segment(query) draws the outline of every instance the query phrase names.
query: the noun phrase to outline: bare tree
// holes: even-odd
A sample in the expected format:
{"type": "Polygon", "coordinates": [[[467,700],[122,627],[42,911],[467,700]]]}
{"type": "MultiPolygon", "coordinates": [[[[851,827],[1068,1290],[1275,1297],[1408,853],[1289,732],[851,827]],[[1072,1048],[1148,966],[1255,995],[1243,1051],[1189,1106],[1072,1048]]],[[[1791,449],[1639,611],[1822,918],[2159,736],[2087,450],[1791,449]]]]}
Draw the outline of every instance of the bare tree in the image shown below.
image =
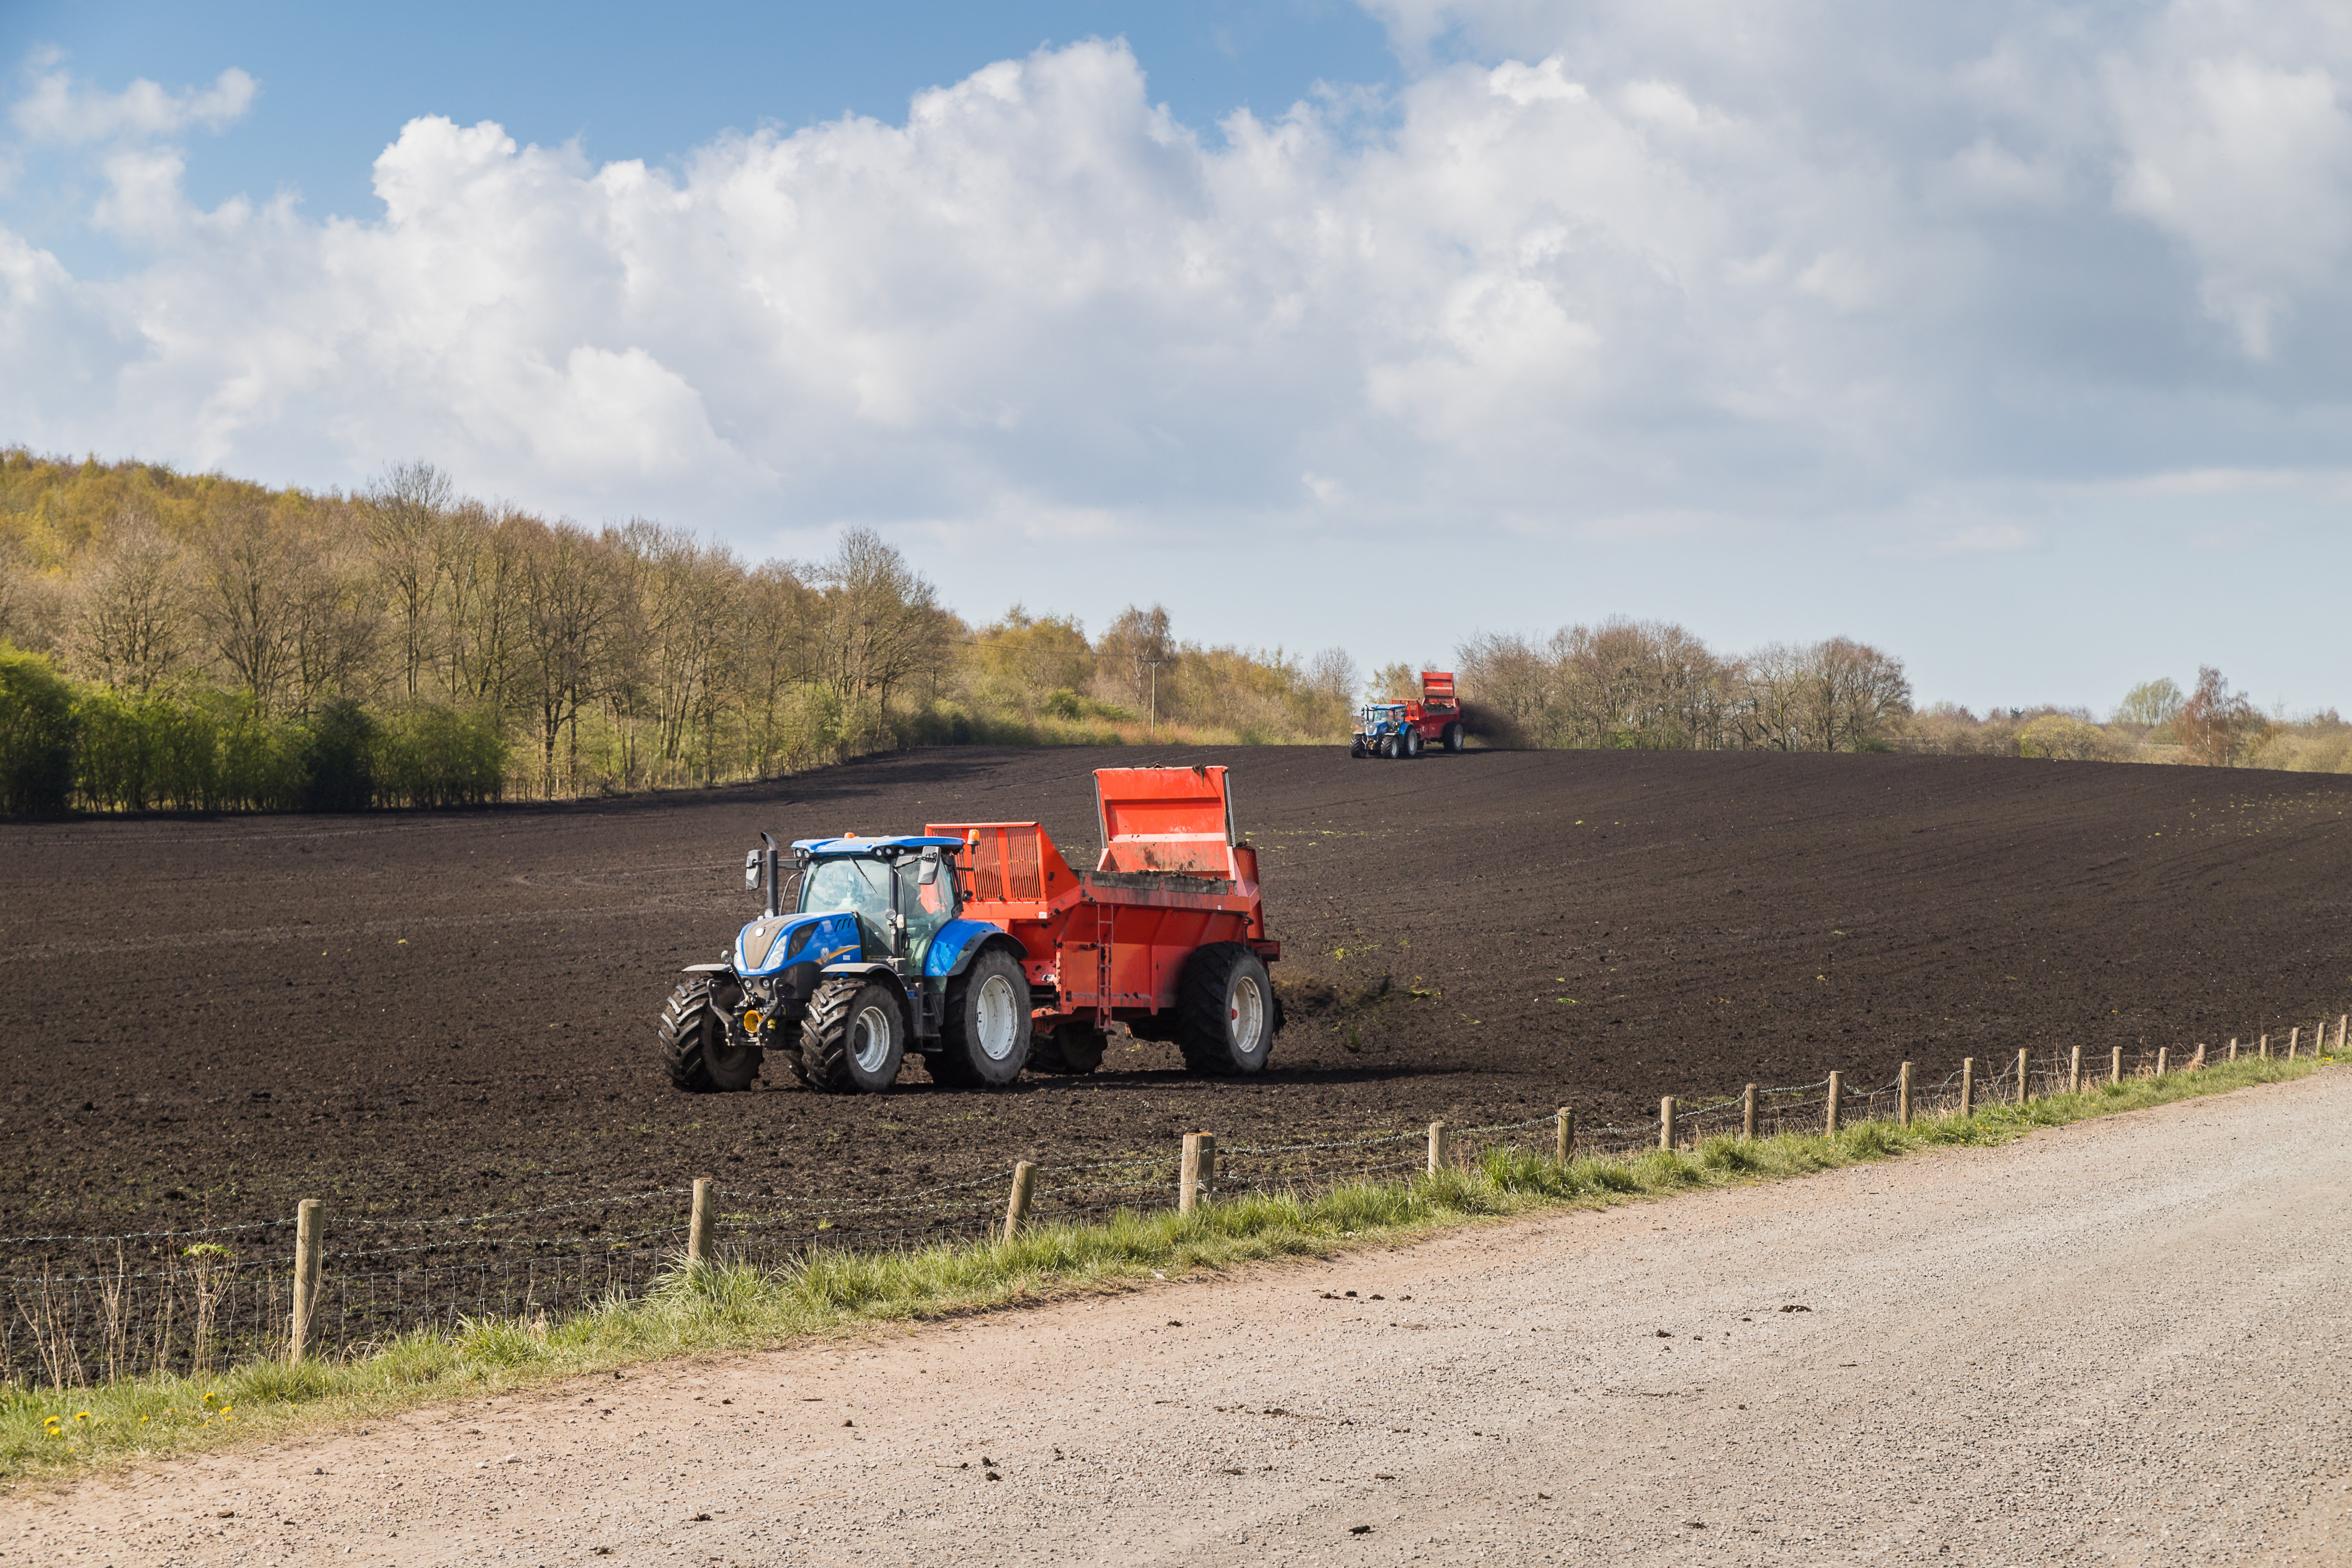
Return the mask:
{"type": "Polygon", "coordinates": [[[448,524],[457,503],[450,479],[429,463],[417,461],[392,466],[366,492],[360,503],[375,570],[394,621],[401,692],[410,701],[417,700],[427,668],[435,662],[435,603],[450,565],[451,550],[457,539],[448,524]]]}
{"type": "Polygon", "coordinates": [[[555,760],[559,743],[568,739],[566,777],[576,785],[579,774],[579,716],[583,706],[599,695],[608,634],[614,629],[621,597],[609,546],[569,522],[539,529],[523,558],[517,585],[520,598],[520,654],[521,685],[537,721],[544,791],[555,792],[555,760]]]}
{"type": "Polygon", "coordinates": [[[286,558],[283,588],[289,611],[291,692],[296,711],[309,713],[326,698],[339,696],[361,698],[373,696],[383,614],[373,593],[373,576],[364,553],[341,543],[329,540],[302,539],[286,558]]]}
{"type": "Polygon", "coordinates": [[[872,530],[856,527],[845,533],[835,555],[809,574],[824,595],[824,612],[817,648],[820,677],[843,699],[869,698],[886,713],[894,692],[944,665],[952,644],[950,625],[929,582],[910,568],[899,552],[872,530]]]}
{"type": "Polygon", "coordinates": [[[69,641],[73,660],[114,689],[142,695],[187,668],[196,651],[188,626],[192,586],[187,564],[179,547],[142,509],[120,511],[107,535],[78,574],[73,588],[69,641]]]}
{"type": "Polygon", "coordinates": [[[2232,692],[2219,669],[2200,666],[2197,688],[2179,709],[2175,723],[2187,760],[2210,766],[2231,766],[2257,747],[2269,727],[2249,696],[2232,692]]]}
{"type": "Polygon", "coordinates": [[[811,679],[814,625],[819,618],[818,597],[785,563],[770,563],[751,570],[742,586],[736,645],[731,664],[738,679],[737,694],[745,715],[747,760],[751,772],[763,776],[795,759],[795,743],[803,738],[792,733],[786,716],[793,689],[811,679]]]}
{"type": "Polygon", "coordinates": [[[1811,730],[1823,750],[1858,751],[1911,711],[1911,690],[1901,662],[1874,647],[1837,637],[1809,649],[1813,667],[1811,730]]]}
{"type": "Polygon", "coordinates": [[[506,711],[523,635],[523,584],[530,553],[543,531],[541,525],[507,507],[495,511],[468,501],[454,510],[448,519],[447,580],[441,607],[442,630],[436,639],[443,686],[451,702],[506,711]]]}
{"type": "Polygon", "coordinates": [[[265,501],[246,500],[233,502],[219,513],[200,555],[198,612],[217,659],[252,702],[268,710],[276,705],[289,679],[294,655],[293,608],[287,592],[289,562],[307,547],[265,501]]]}
{"type": "Polygon", "coordinates": [[[1355,660],[1345,648],[1334,646],[1320,650],[1307,662],[1304,676],[1306,684],[1316,695],[1335,705],[1343,712],[1352,710],[1361,676],[1355,660]]]}

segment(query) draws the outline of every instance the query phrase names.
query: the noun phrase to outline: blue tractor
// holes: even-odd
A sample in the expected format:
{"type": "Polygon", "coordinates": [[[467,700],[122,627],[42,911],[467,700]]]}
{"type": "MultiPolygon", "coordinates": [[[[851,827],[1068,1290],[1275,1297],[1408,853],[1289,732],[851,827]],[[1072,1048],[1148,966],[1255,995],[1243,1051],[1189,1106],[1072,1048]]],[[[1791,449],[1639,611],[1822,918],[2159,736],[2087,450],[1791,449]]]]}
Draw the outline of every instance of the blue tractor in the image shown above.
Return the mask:
{"type": "Polygon", "coordinates": [[[961,918],[954,858],[964,839],[932,836],[801,840],[792,846],[799,886],[789,910],[782,885],[782,854],[763,832],[764,847],[746,856],[745,888],[766,890],[766,911],[740,930],[728,962],[691,965],[664,1008],[658,1029],[660,1049],[673,1084],[691,1091],[743,1090],[757,1079],[766,1052],[780,1048],[802,1083],[830,1092],[879,1092],[895,1081],[908,1049],[922,1050],[936,1080],[990,1088],[1014,1081],[1028,1062],[1033,1003],[1020,944],[999,925],[961,918]]]}
{"type": "Polygon", "coordinates": [[[1350,748],[1351,758],[1373,756],[1402,760],[1423,754],[1423,739],[1403,702],[1369,702],[1360,710],[1350,748]]]}

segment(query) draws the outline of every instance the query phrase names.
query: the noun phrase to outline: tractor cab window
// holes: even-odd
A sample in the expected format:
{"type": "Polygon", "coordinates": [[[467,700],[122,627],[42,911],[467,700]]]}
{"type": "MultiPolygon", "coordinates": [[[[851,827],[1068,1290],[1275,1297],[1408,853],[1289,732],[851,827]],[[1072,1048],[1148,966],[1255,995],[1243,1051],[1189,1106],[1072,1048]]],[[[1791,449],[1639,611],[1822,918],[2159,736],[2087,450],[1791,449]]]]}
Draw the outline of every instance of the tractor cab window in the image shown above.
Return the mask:
{"type": "Polygon", "coordinates": [[[957,897],[953,864],[940,859],[927,863],[936,869],[933,879],[927,883],[922,880],[927,862],[919,855],[900,858],[896,870],[899,880],[899,908],[907,919],[907,957],[919,964],[934,934],[957,913],[957,897]]]}
{"type": "Polygon", "coordinates": [[[815,861],[803,879],[800,911],[805,913],[849,912],[856,915],[866,954],[877,959],[894,951],[889,936],[890,870],[879,861],[863,858],[839,858],[815,861]]]}

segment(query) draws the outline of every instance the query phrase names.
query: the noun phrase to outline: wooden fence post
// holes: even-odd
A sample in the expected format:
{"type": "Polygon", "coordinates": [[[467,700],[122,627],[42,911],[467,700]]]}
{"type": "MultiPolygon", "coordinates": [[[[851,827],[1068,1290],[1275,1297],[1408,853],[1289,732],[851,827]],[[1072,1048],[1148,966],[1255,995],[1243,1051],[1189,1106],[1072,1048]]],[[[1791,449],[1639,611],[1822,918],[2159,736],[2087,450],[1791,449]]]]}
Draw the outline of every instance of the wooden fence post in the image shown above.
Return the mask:
{"type": "Polygon", "coordinates": [[[2068,1084],[2068,1093],[2072,1095],[2080,1093],[2082,1048],[2077,1044],[2071,1051],[2068,1084]]]}
{"type": "Polygon", "coordinates": [[[1450,1126],[1441,1119],[1429,1124],[1427,1137],[1426,1174],[1434,1175],[1452,1165],[1452,1139],[1450,1126]]]}
{"type": "Polygon", "coordinates": [[[2200,1042],[2196,1047],[2188,1069],[2193,1072],[2201,1070],[2205,1064],[2206,1046],[2200,1042]]]}
{"type": "Polygon", "coordinates": [[[2266,1033],[2259,1036],[2259,1058],[2266,1061],[2271,1058],[2271,1054],[2268,1037],[2266,1033]]]}
{"type": "Polygon", "coordinates": [[[2111,1059],[2110,1084],[2120,1085],[2121,1076],[2123,1052],[2120,1047],[2112,1048],[2111,1059]]]}
{"type": "Polygon", "coordinates": [[[1900,1065],[1898,1075],[1898,1120],[1901,1127],[1907,1130],[1911,1126],[1913,1119],[1913,1095],[1914,1064],[1908,1060],[1900,1065]]]}
{"type": "Polygon", "coordinates": [[[2239,1041],[2237,1037],[2232,1037],[2228,1043],[2226,1060],[2233,1062],[2237,1059],[2239,1041]]]}
{"type": "Polygon", "coordinates": [[[1562,1106],[1556,1112],[1555,1141],[1555,1159],[1563,1165],[1570,1160],[1574,1145],[1575,1114],[1572,1108],[1562,1106]]]}
{"type": "Polygon", "coordinates": [[[2168,1047],[2159,1047],[2157,1066],[2157,1077],[2167,1076],[2168,1066],[2168,1047]]]}
{"type": "Polygon", "coordinates": [[[2028,1049],[2020,1049],[2017,1054],[2017,1079],[2016,1103],[2021,1107],[2028,1102],[2030,1079],[2030,1058],[2028,1049]]]}
{"type": "Polygon", "coordinates": [[[1013,1240],[1030,1205],[1035,1167],[1032,1162],[1017,1162],[1013,1171],[1003,1230],[1003,1240],[1009,1243],[1013,1240]]]}
{"type": "Polygon", "coordinates": [[[299,1364],[311,1352],[322,1265],[323,1205],[320,1200],[303,1199],[298,1205],[292,1314],[289,1342],[289,1363],[299,1364]]]}
{"type": "Polygon", "coordinates": [[[1959,1114],[1963,1119],[1972,1115],[1974,1058],[1966,1058],[1963,1062],[1961,1076],[1959,1114]]]}
{"type": "Polygon", "coordinates": [[[2300,1031],[2299,1026],[2291,1028],[2287,1059],[2291,1061],[2297,1059],[2300,1031]]]}
{"type": "Polygon", "coordinates": [[[1833,1069],[1829,1075],[1825,1121],[1825,1134],[1834,1139],[1839,1131],[1842,1104],[1842,1073],[1833,1069]]]}
{"type": "Polygon", "coordinates": [[[1200,1204],[1213,1197],[1215,1169],[1215,1139],[1212,1132],[1194,1132],[1184,1134],[1180,1183],[1180,1213],[1192,1213],[1200,1204]]]}
{"type": "Polygon", "coordinates": [[[1674,1096],[1661,1097],[1661,1132],[1659,1148],[1671,1151],[1675,1147],[1676,1102],[1674,1096]]]}
{"type": "Polygon", "coordinates": [[[693,1180],[688,1250],[688,1259],[690,1264],[703,1264],[709,1260],[709,1200],[711,1183],[709,1178],[697,1178],[693,1180]]]}
{"type": "Polygon", "coordinates": [[[1743,1138],[1751,1142],[1756,1139],[1758,1128],[1759,1093],[1758,1086],[1752,1082],[1746,1085],[1743,1099],[1743,1138]]]}
{"type": "Polygon", "coordinates": [[[2352,1014],[2339,1016],[2336,1036],[2336,1054],[2340,1056],[2346,1052],[2347,1025],[2352,1026],[2352,1014]]]}

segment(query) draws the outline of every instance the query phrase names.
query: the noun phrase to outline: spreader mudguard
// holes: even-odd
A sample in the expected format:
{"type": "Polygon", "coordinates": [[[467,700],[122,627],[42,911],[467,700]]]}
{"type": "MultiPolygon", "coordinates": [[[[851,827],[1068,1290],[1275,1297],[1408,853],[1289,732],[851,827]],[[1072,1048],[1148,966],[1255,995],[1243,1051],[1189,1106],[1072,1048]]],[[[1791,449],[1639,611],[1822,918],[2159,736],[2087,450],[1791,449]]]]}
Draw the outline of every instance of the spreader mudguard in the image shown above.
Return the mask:
{"type": "Polygon", "coordinates": [[[855,914],[846,912],[814,914],[783,914],[766,917],[745,925],[739,935],[734,954],[734,971],[746,978],[772,975],[795,963],[811,963],[822,967],[861,953],[861,941],[855,914]]]}

